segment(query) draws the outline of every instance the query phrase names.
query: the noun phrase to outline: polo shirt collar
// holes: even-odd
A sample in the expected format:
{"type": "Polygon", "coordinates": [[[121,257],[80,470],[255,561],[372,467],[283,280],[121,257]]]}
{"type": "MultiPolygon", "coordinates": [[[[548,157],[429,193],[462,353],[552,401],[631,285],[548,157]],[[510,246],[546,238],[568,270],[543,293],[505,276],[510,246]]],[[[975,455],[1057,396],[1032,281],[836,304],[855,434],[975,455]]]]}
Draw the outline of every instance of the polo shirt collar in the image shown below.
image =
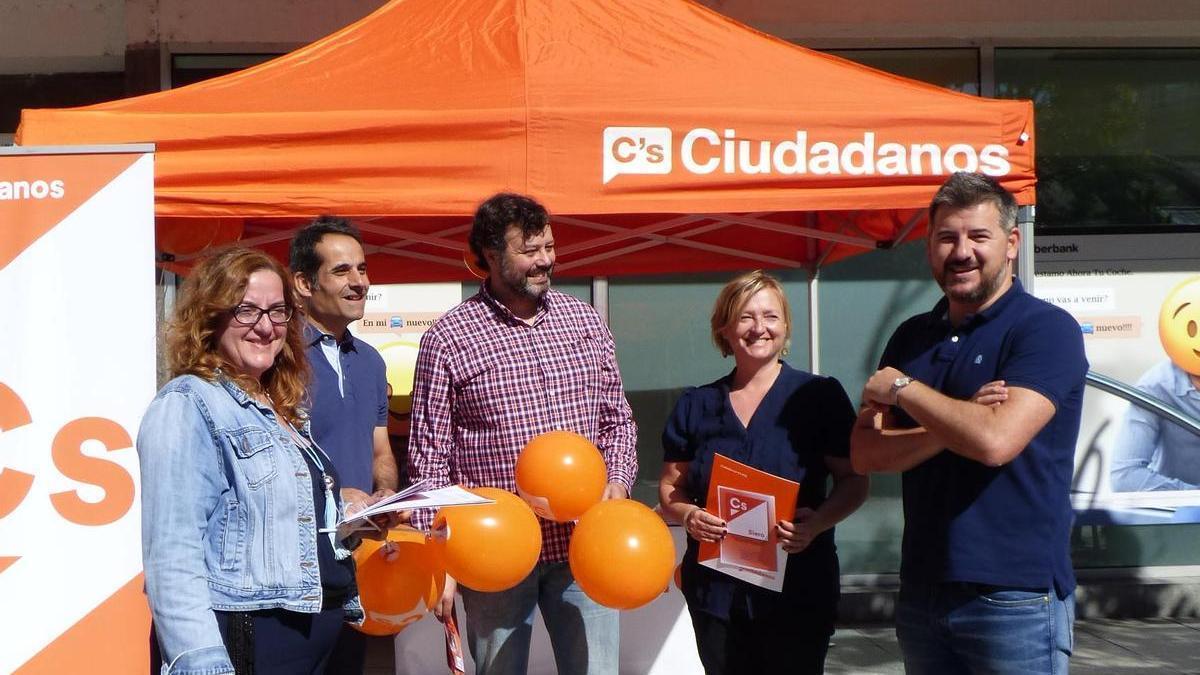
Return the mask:
{"type": "Polygon", "coordinates": [[[1013,277],[1011,286],[1006,292],[991,305],[976,315],[986,320],[994,318],[1002,312],[1007,305],[1012,303],[1017,296],[1025,292],[1019,278],[1013,277]]]}
{"type": "Polygon", "coordinates": [[[551,293],[549,289],[538,301],[536,313],[532,320],[528,322],[518,317],[505,305],[490,292],[489,279],[485,279],[481,284],[480,294],[486,303],[504,320],[510,323],[526,325],[536,325],[542,321],[550,310],[551,303],[550,299],[551,293]]]}
{"type": "Polygon", "coordinates": [[[314,346],[324,342],[327,338],[333,340],[337,341],[339,348],[345,351],[356,351],[352,334],[348,327],[339,341],[331,335],[322,331],[309,321],[306,320],[304,330],[304,344],[307,346],[314,346]]]}
{"type": "MultiPolygon", "coordinates": [[[[1014,276],[1010,288],[990,306],[975,314],[968,315],[962,325],[965,327],[979,322],[991,320],[1000,314],[1008,304],[1012,303],[1015,297],[1024,293],[1020,279],[1014,276]]],[[[935,305],[929,316],[931,324],[949,324],[948,308],[949,303],[947,298],[943,296],[935,305]]]]}

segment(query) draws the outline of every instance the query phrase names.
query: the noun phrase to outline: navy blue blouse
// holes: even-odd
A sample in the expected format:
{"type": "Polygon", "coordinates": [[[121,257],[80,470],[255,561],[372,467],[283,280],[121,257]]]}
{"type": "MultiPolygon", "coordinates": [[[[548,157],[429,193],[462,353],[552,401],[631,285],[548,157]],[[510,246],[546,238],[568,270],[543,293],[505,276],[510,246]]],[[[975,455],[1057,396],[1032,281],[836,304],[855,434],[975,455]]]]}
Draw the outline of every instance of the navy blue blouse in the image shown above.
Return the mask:
{"type": "MultiPolygon", "coordinates": [[[[687,491],[696,505],[704,506],[714,454],[718,453],[801,484],[798,505],[816,509],[826,498],[829,473],[825,457],[849,457],[849,438],[857,414],[839,381],[797,370],[783,362],[781,372],[745,427],[737,417],[729,400],[732,373],[712,383],[684,391],[668,421],[662,437],[665,462],[687,462],[687,491]]],[[[689,537],[682,570],[683,591],[690,607],[727,620],[733,607],[753,618],[794,619],[797,612],[827,616],[831,622],[839,591],[839,571],[832,528],[818,536],[805,551],[788,557],[782,593],[763,589],[697,564],[698,543],[689,537]]]]}

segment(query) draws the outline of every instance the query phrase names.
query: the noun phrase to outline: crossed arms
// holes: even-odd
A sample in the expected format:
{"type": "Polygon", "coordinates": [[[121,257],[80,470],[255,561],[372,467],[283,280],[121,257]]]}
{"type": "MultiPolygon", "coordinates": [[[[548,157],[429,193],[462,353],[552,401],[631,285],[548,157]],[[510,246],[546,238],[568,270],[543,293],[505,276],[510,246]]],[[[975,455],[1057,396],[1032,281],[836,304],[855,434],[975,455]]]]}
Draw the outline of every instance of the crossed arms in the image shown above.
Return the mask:
{"type": "Polygon", "coordinates": [[[1051,420],[1055,412],[1054,403],[1037,391],[1017,386],[1009,387],[1002,381],[986,383],[970,400],[957,400],[917,381],[892,394],[892,383],[904,373],[888,366],[876,372],[865,385],[862,396],[864,404],[851,435],[851,462],[856,472],[901,472],[913,468],[945,450],[993,467],[1002,466],[1017,457],[1042,428],[1051,420]],[[922,426],[913,429],[896,429],[891,427],[889,409],[897,405],[922,426]]]}

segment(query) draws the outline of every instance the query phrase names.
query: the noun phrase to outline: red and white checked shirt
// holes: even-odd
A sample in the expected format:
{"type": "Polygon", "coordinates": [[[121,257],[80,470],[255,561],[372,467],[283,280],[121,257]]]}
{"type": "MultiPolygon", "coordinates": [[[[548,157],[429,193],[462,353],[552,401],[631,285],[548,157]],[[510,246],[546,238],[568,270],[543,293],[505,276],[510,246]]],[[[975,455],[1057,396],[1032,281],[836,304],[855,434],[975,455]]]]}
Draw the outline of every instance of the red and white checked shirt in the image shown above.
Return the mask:
{"type": "MultiPolygon", "coordinates": [[[[570,430],[591,439],[603,453],[610,482],[622,483],[630,492],[637,473],[636,425],[624,394],[611,334],[592,307],[565,293],[548,290],[531,325],[520,320],[489,293],[485,282],[480,292],[445,314],[423,335],[416,364],[409,448],[409,472],[412,480],[431,479],[434,487],[456,484],[498,487],[515,492],[515,462],[524,445],[534,436],[550,430],[570,430]]],[[[542,521],[542,562],[566,561],[573,524],[542,521]]],[[[413,525],[427,530],[433,514],[428,509],[414,514],[413,525]]]]}

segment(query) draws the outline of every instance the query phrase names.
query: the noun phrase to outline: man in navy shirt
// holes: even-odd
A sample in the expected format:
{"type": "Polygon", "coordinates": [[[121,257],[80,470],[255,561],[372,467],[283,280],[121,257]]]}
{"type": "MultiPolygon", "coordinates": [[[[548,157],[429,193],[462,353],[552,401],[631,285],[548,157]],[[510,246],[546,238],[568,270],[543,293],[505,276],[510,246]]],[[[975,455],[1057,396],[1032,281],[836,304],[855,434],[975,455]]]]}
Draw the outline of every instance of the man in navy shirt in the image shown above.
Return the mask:
{"type": "Polygon", "coordinates": [[[905,523],[896,629],[908,673],[1065,673],[1072,646],[1075,581],[1068,552],[1072,512],[1069,495],[1087,364],[1079,325],[1066,313],[1028,294],[1012,275],[1020,241],[1014,197],[994,180],[980,174],[956,173],[940,189],[931,203],[928,254],[931,271],[945,295],[931,312],[907,319],[890,338],[877,371],[863,388],[864,407],[851,439],[851,461],[858,472],[902,472],[905,523]]]}
{"type": "MultiPolygon", "coordinates": [[[[348,324],[363,317],[369,282],[360,231],[345,218],[322,216],[297,232],[291,243],[290,264],[308,321],[303,342],[313,375],[308,394],[313,437],[333,461],[343,484],[341,495],[349,512],[397,489],[398,474],[387,431],[388,400],[385,362],[374,348],[350,334],[348,324]]],[[[330,673],[362,673],[365,662],[365,636],[346,627],[330,660],[330,673]]]]}

